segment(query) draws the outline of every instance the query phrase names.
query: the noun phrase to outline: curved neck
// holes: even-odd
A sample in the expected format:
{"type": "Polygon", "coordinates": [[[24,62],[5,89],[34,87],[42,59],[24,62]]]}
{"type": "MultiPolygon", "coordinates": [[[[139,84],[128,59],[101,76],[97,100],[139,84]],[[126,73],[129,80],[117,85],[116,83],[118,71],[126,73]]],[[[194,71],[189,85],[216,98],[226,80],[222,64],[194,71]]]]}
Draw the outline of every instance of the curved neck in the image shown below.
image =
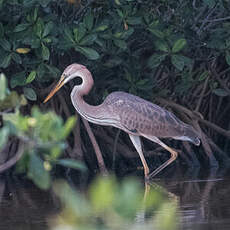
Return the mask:
{"type": "Polygon", "coordinates": [[[84,118],[89,121],[98,124],[102,124],[101,120],[105,112],[101,105],[95,106],[90,105],[84,101],[83,96],[88,94],[90,91],[94,83],[91,73],[86,69],[86,68],[76,72],[75,77],[79,77],[83,80],[81,85],[76,85],[73,89],[71,93],[71,97],[72,103],[75,108],[80,115],[84,118]]]}
{"type": "Polygon", "coordinates": [[[87,95],[90,91],[94,84],[94,83],[91,73],[87,70],[89,69],[83,68],[85,69],[82,69],[76,72],[77,73],[73,76],[76,77],[80,77],[82,80],[82,84],[80,85],[75,86],[74,89],[75,87],[79,96],[87,95]]]}

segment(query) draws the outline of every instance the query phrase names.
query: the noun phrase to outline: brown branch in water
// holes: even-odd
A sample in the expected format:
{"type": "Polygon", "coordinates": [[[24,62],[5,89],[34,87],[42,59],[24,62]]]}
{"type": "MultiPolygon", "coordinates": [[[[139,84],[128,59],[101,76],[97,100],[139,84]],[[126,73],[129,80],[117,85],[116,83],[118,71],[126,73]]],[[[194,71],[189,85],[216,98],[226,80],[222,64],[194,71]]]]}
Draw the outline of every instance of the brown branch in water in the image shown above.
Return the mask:
{"type": "Polygon", "coordinates": [[[201,137],[199,138],[201,138],[201,142],[205,152],[209,158],[210,162],[211,165],[214,166],[218,166],[218,163],[214,155],[207,139],[207,137],[200,127],[198,121],[192,121],[192,123],[195,128],[199,133],[201,137]]]}
{"type": "Polygon", "coordinates": [[[19,147],[16,153],[11,159],[4,163],[0,165],[0,173],[4,172],[5,171],[17,163],[17,162],[22,156],[24,152],[24,144],[23,142],[19,142],[19,147]]]}
{"type": "Polygon", "coordinates": [[[84,125],[86,129],[92,144],[95,151],[98,162],[99,167],[101,172],[105,174],[107,174],[107,169],[106,169],[104,161],[102,155],[101,151],[94,135],[92,131],[88,122],[88,121],[81,117],[84,125]]]}

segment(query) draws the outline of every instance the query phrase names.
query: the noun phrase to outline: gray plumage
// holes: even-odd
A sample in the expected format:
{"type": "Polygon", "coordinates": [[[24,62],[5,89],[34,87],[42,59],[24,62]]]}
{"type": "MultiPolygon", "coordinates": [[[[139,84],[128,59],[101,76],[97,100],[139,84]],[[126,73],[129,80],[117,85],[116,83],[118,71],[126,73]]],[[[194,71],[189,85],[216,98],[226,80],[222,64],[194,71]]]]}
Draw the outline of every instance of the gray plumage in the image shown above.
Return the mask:
{"type": "Polygon", "coordinates": [[[110,119],[112,118],[114,113],[119,115],[119,121],[124,128],[124,130],[129,132],[135,135],[141,135],[143,134],[155,136],[161,138],[171,138],[191,141],[193,143],[196,145],[200,145],[199,135],[192,126],[186,124],[180,120],[173,114],[165,109],[158,106],[137,96],[123,92],[117,92],[109,94],[103,102],[103,106],[107,107],[107,111],[111,113],[110,119]]]}

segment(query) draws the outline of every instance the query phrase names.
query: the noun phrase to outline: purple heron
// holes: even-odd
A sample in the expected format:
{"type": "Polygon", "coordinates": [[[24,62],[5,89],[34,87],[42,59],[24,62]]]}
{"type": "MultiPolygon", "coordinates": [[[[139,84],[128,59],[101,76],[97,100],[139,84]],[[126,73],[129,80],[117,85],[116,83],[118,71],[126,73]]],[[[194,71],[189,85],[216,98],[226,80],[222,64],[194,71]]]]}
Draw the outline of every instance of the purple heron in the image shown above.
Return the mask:
{"type": "Polygon", "coordinates": [[[129,136],[139,155],[143,165],[145,177],[147,179],[156,175],[157,174],[171,163],[177,158],[178,154],[175,150],[163,143],[159,138],[171,138],[180,140],[189,141],[196,145],[200,144],[199,135],[192,126],[186,124],[178,119],[175,115],[161,107],[132,94],[121,92],[114,92],[108,95],[102,104],[95,106],[89,105],[84,101],[83,96],[88,94],[93,86],[94,82],[91,73],[85,66],[78,64],[70,64],[64,71],[59,81],[56,86],[45,99],[44,103],[48,101],[62,86],[74,78],[79,77],[82,79],[82,83],[74,87],[71,93],[71,100],[74,107],[81,116],[90,122],[101,125],[116,127],[126,132],[129,136]],[[158,144],[171,153],[170,159],[165,162],[151,173],[149,173],[149,169],[142,150],[140,136],[144,137],[158,144]]]}

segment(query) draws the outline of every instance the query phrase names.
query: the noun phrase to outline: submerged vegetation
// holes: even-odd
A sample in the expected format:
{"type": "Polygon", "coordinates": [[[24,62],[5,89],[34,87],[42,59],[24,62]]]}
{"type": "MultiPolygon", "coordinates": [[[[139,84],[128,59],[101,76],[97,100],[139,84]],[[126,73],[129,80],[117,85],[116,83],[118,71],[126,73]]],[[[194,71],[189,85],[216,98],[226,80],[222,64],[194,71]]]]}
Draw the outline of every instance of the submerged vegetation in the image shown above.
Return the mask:
{"type": "MultiPolygon", "coordinates": [[[[211,165],[229,161],[229,155],[225,152],[229,149],[230,127],[229,119],[230,107],[229,101],[230,89],[230,40],[229,1],[181,1],[167,0],[149,1],[119,0],[109,1],[45,0],[1,0],[0,5],[0,72],[5,73],[0,76],[0,94],[1,126],[0,130],[1,166],[2,172],[17,163],[15,170],[26,173],[36,184],[43,188],[48,188],[50,184],[50,169],[57,163],[77,168],[85,168],[78,161],[60,160],[61,156],[67,158],[71,157],[85,162],[91,172],[95,168],[97,163],[86,133],[78,119],[75,125],[74,111],[69,98],[71,84],[67,86],[46,106],[41,103],[51,88],[50,84],[56,80],[67,65],[76,62],[85,65],[93,74],[96,86],[86,99],[93,104],[99,104],[108,93],[118,90],[129,92],[166,107],[171,110],[182,120],[193,125],[201,134],[202,145],[199,149],[199,155],[194,152],[195,148],[187,143],[174,141],[169,145],[182,150],[181,155],[188,165],[203,164],[208,158],[211,165]],[[66,120],[64,123],[59,116],[66,120]]],[[[112,128],[91,126],[102,150],[107,168],[111,168],[119,164],[114,170],[123,174],[125,169],[135,167],[136,162],[127,160],[138,156],[127,143],[126,136],[114,139],[118,130],[112,128]]],[[[151,156],[155,146],[151,143],[145,142],[146,153],[151,156]]]]}

